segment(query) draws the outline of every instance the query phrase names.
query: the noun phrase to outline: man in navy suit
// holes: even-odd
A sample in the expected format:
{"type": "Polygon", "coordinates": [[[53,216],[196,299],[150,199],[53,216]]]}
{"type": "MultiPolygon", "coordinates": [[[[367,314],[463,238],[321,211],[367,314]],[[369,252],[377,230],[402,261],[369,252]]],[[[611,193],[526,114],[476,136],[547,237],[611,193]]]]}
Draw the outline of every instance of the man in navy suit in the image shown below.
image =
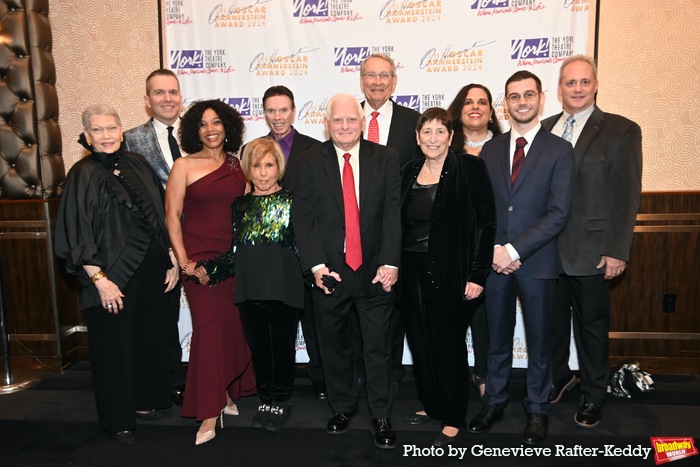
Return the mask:
{"type": "MultiPolygon", "coordinates": [[[[144,124],[124,132],[124,142],[126,150],[143,155],[156,173],[164,188],[174,161],[180,155],[178,146],[177,154],[173,154],[173,144],[177,147],[177,141],[169,141],[170,135],[177,135],[182,107],[182,98],[178,79],[173,71],[166,69],[158,69],[149,74],[146,80],[146,93],[143,101],[153,117],[144,124]]],[[[168,295],[171,320],[167,325],[171,328],[171,363],[173,374],[173,402],[181,406],[184,396],[186,371],[182,363],[182,350],[179,337],[178,325],[180,306],[180,287],[175,287],[168,295]]]]}
{"type": "Polygon", "coordinates": [[[573,199],[569,219],[558,240],[563,270],[558,283],[556,306],[552,318],[553,384],[550,396],[550,403],[558,402],[564,391],[576,385],[576,378],[568,367],[572,311],[575,341],[581,377],[581,403],[574,419],[577,425],[588,428],[596,426],[600,420],[608,379],[610,303],[609,298],[610,280],[622,274],[629,259],[635,223],[640,201],[642,169],[642,139],[640,126],[623,116],[602,112],[594,103],[598,86],[596,66],[592,58],[582,55],[574,55],[561,64],[558,91],[564,111],[543,121],[543,128],[572,141],[575,154],[575,174],[573,188],[577,196],[573,199]]]}
{"type": "MultiPolygon", "coordinates": [[[[270,130],[267,137],[275,139],[280,145],[287,160],[285,174],[282,184],[283,188],[293,191],[301,154],[321,142],[299,132],[293,127],[296,111],[294,96],[290,89],[282,85],[277,85],[269,88],[263,93],[263,107],[265,120],[270,130]]],[[[318,342],[310,288],[306,287],[304,310],[300,317],[307,353],[309,360],[306,366],[306,373],[312,383],[312,389],[316,399],[325,400],[327,396],[318,346],[318,342]]]]}
{"type": "Polygon", "coordinates": [[[506,102],[510,116],[511,130],[484,145],[481,155],[487,166],[496,201],[497,227],[492,267],[495,273],[488,276],[485,291],[485,304],[490,336],[485,406],[467,427],[472,434],[489,431],[493,423],[501,419],[509,399],[507,389],[512,363],[512,349],[517,294],[521,302],[528,348],[527,395],[523,404],[528,419],[522,439],[529,444],[539,443],[546,438],[548,428],[549,394],[552,379],[550,356],[550,319],[560,267],[556,239],[566,223],[572,197],[573,149],[569,143],[542,128],[537,118],[544,100],[540,78],[528,71],[518,71],[507,80],[505,88],[506,102]]]}
{"type": "MultiPolygon", "coordinates": [[[[422,157],[415,140],[416,127],[420,113],[412,109],[395,103],[390,97],[394,91],[397,83],[396,67],[392,58],[387,55],[376,53],[369,56],[361,63],[360,74],[360,86],[366,100],[362,103],[365,119],[363,130],[364,138],[393,149],[398,152],[400,168],[412,159],[422,157]]],[[[391,330],[392,336],[392,391],[397,394],[399,381],[403,378],[404,372],[402,361],[404,345],[404,331],[397,302],[392,318],[391,330]]]]}
{"type": "Polygon", "coordinates": [[[353,374],[353,339],[362,338],[362,356],[365,366],[367,396],[376,446],[385,449],[396,448],[396,436],[390,422],[392,404],[390,371],[391,367],[389,329],[393,300],[392,288],[398,277],[401,235],[400,218],[400,178],[397,154],[393,149],[361,139],[364,120],[360,103],[351,95],[339,94],[330,98],[324,124],[331,139],[302,154],[295,182],[292,220],[303,271],[312,273],[317,290],[313,294],[315,316],[329,402],[334,413],[327,425],[327,433],[338,434],[346,431],[359,410],[359,390],[353,374]],[[352,317],[356,312],[361,336],[354,335],[352,317]]]}

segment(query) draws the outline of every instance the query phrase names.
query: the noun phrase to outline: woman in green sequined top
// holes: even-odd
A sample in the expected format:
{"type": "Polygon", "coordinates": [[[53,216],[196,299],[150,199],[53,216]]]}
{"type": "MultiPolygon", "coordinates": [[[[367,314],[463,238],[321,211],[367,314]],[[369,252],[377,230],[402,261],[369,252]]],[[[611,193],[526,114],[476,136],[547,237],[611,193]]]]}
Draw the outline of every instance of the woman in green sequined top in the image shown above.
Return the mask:
{"type": "Polygon", "coordinates": [[[220,257],[197,263],[207,274],[198,274],[203,283],[214,284],[235,274],[237,278],[237,289],[235,301],[239,308],[242,323],[251,350],[258,391],[262,401],[252,421],[253,428],[264,428],[269,431],[278,431],[283,428],[290,414],[290,396],[295,364],[295,345],[299,315],[304,303],[304,286],[290,219],[292,200],[292,193],[282,189],[278,182],[285,173],[285,157],[277,142],[269,138],[259,138],[247,144],[242,156],[242,168],[253,189],[247,195],[237,198],[232,207],[233,238],[230,250],[220,257]]]}

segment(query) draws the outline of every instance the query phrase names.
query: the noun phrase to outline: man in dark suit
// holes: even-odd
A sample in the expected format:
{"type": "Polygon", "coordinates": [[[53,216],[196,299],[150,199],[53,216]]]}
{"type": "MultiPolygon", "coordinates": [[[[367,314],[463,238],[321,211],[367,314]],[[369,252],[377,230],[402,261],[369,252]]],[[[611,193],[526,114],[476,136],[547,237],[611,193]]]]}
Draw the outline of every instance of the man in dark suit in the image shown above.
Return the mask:
{"type": "MultiPolygon", "coordinates": [[[[149,121],[124,133],[125,148],[129,151],[141,154],[154,169],[164,188],[174,160],[181,155],[175,136],[178,132],[180,116],[182,109],[182,98],[178,78],[171,70],[159,69],[152,72],[146,79],[146,94],[143,101],[153,116],[149,121]]],[[[173,374],[173,402],[181,406],[184,396],[186,371],[182,363],[182,350],[179,337],[178,323],[180,308],[180,286],[167,294],[172,320],[167,324],[171,329],[171,363],[173,374]]]]}
{"type": "Polygon", "coordinates": [[[550,345],[550,318],[560,266],[556,238],[566,224],[572,195],[573,149],[569,143],[541,128],[538,117],[544,99],[540,78],[527,71],[517,71],[507,81],[504,89],[512,130],[495,138],[484,146],[481,156],[487,166],[496,201],[497,227],[492,268],[496,272],[488,277],[485,289],[485,304],[490,336],[485,406],[469,425],[468,430],[474,434],[488,431],[493,423],[501,419],[509,398],[507,389],[512,363],[512,344],[515,321],[516,295],[520,296],[528,348],[527,395],[523,403],[528,418],[523,440],[529,444],[539,443],[547,437],[549,405],[548,399],[551,382],[550,345]]]}
{"type": "MultiPolygon", "coordinates": [[[[395,89],[397,82],[396,66],[392,58],[384,54],[377,54],[369,55],[361,64],[360,73],[360,86],[366,100],[362,104],[364,110],[365,122],[363,134],[365,139],[384,145],[397,151],[399,155],[399,163],[401,167],[411,160],[422,157],[416,143],[415,134],[417,122],[421,114],[414,110],[397,104],[390,98],[395,89]]],[[[392,338],[392,388],[395,394],[398,390],[398,383],[403,378],[404,370],[402,362],[404,346],[404,332],[397,303],[392,318],[391,328],[392,338]]]]}
{"type": "Polygon", "coordinates": [[[564,112],[543,121],[543,128],[572,142],[575,154],[575,175],[573,187],[575,193],[568,221],[558,240],[563,270],[558,283],[556,305],[552,318],[553,384],[549,402],[557,403],[564,391],[576,385],[576,379],[568,367],[572,308],[574,334],[581,376],[580,385],[582,400],[573,421],[581,427],[594,427],[599,423],[608,380],[609,326],[609,281],[622,274],[628,261],[640,199],[642,168],[641,129],[637,124],[621,116],[602,112],[594,103],[598,85],[596,66],[592,58],[580,54],[566,59],[561,65],[558,89],[564,112]]]}
{"type": "Polygon", "coordinates": [[[396,447],[396,436],[390,422],[392,403],[391,397],[389,324],[392,311],[392,287],[397,280],[400,255],[400,180],[398,158],[394,150],[361,139],[364,120],[359,102],[349,94],[338,94],[330,98],[324,124],[331,139],[302,155],[295,183],[292,220],[300,255],[302,270],[312,273],[317,290],[313,296],[318,335],[329,402],[334,413],[327,425],[327,433],[340,434],[347,430],[351,421],[358,413],[359,387],[354,383],[351,314],[357,313],[359,323],[365,367],[368,401],[376,446],[388,449],[396,447]]]}
{"type": "MultiPolygon", "coordinates": [[[[284,86],[278,85],[267,89],[263,95],[263,105],[265,120],[270,130],[267,136],[276,140],[280,145],[287,160],[285,175],[281,185],[292,192],[301,154],[312,147],[318,145],[320,141],[300,133],[293,126],[296,110],[294,96],[291,90],[284,86]]],[[[312,383],[313,393],[318,400],[325,400],[327,396],[319,350],[310,288],[306,287],[305,292],[305,306],[300,318],[309,361],[306,365],[306,373],[312,383]]]]}

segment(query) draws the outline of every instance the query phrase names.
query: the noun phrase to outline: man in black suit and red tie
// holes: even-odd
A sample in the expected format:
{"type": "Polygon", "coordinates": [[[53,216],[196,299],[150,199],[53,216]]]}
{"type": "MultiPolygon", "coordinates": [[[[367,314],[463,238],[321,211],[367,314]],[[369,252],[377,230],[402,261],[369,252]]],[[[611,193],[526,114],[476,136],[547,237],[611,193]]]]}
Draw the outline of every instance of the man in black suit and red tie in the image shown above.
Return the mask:
{"type": "Polygon", "coordinates": [[[313,294],[315,316],[329,402],[334,413],[327,425],[327,433],[340,434],[347,430],[352,419],[358,414],[359,389],[354,380],[352,314],[357,313],[362,343],[362,356],[365,366],[367,396],[376,446],[386,449],[396,448],[396,436],[390,422],[392,404],[390,371],[391,367],[389,329],[393,299],[392,288],[397,279],[400,256],[400,180],[398,156],[393,149],[361,139],[364,120],[361,105],[352,95],[338,94],[330,98],[324,123],[330,139],[302,155],[295,181],[292,220],[300,255],[302,270],[311,273],[317,290],[313,294]]]}
{"type": "MultiPolygon", "coordinates": [[[[282,181],[282,186],[290,191],[294,191],[294,183],[301,154],[307,150],[319,144],[318,140],[298,132],[293,125],[296,113],[294,95],[290,89],[282,85],[277,85],[269,88],[263,93],[263,108],[265,120],[270,130],[267,137],[275,139],[280,146],[287,160],[285,175],[282,181]]],[[[318,400],[325,400],[327,396],[319,350],[310,288],[306,287],[305,292],[305,304],[300,319],[309,360],[306,365],[306,373],[312,383],[313,393],[318,400]]],[[[244,145],[241,154],[246,149],[244,145]]]]}
{"type": "Polygon", "coordinates": [[[489,274],[485,289],[485,305],[490,338],[485,406],[467,427],[471,433],[483,433],[489,431],[493,423],[501,419],[509,399],[507,388],[511,371],[513,350],[512,346],[515,321],[516,296],[520,296],[527,343],[528,361],[526,381],[527,395],[523,403],[528,418],[522,440],[531,445],[545,440],[547,434],[549,406],[548,398],[552,380],[550,356],[550,322],[560,265],[556,239],[566,223],[572,196],[573,150],[570,144],[542,128],[538,116],[544,101],[540,79],[530,71],[515,72],[506,82],[505,93],[512,130],[493,139],[484,146],[481,155],[488,169],[496,204],[497,226],[492,266],[495,273],[489,274]]]}
{"type": "Polygon", "coordinates": [[[543,121],[545,129],[570,141],[574,147],[575,159],[574,197],[568,221],[558,240],[563,270],[558,283],[556,307],[552,317],[553,383],[549,402],[557,403],[565,391],[576,385],[576,378],[568,367],[572,310],[574,334],[581,377],[580,381],[581,403],[574,419],[577,425],[588,428],[598,425],[608,382],[609,332],[609,281],[623,273],[629,258],[635,223],[640,201],[642,169],[642,139],[640,126],[623,116],[602,112],[594,103],[598,87],[596,65],[592,58],[582,55],[566,58],[560,69],[558,92],[564,111],[543,121]]]}
{"type": "MultiPolygon", "coordinates": [[[[392,148],[398,152],[400,168],[412,159],[422,157],[415,140],[416,127],[420,113],[407,107],[397,104],[390,98],[396,87],[397,81],[396,67],[392,58],[387,55],[376,53],[369,56],[361,63],[360,74],[360,86],[366,100],[362,103],[365,119],[363,133],[364,139],[392,148]]],[[[392,342],[392,390],[396,396],[399,381],[403,378],[404,370],[402,362],[404,346],[404,330],[397,303],[391,323],[392,342]]]]}

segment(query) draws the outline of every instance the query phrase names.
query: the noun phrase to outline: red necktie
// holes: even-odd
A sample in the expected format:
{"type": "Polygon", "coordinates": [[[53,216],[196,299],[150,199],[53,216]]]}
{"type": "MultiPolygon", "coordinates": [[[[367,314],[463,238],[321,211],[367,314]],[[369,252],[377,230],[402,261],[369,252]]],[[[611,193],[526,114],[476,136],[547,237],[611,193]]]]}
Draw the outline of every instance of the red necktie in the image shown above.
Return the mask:
{"type": "Polygon", "coordinates": [[[379,143],[379,128],[377,118],[380,112],[374,111],[371,113],[372,117],[369,123],[368,134],[368,140],[375,143],[379,143]]]}
{"type": "Polygon", "coordinates": [[[520,171],[525,157],[524,148],[527,144],[527,140],[521,136],[516,139],[516,147],[513,160],[512,167],[511,181],[513,185],[518,177],[520,171]]]}
{"type": "Polygon", "coordinates": [[[359,212],[355,188],[354,177],[352,167],[349,162],[351,156],[348,152],[343,155],[345,160],[342,179],[345,220],[346,243],[345,247],[346,253],[346,263],[353,271],[357,271],[362,263],[362,254],[359,212]]]}

